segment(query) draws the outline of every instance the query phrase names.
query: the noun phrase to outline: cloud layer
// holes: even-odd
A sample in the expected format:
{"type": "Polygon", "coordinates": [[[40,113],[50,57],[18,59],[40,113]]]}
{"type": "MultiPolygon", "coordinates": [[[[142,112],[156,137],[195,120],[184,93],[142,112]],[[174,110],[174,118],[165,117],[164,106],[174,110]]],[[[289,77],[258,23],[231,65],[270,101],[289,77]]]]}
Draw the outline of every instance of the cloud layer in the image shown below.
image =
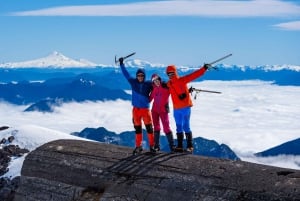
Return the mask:
{"type": "MultiPolygon", "coordinates": [[[[224,143],[228,145],[237,153],[247,152],[259,152],[299,137],[300,124],[298,122],[300,116],[299,87],[291,86],[281,86],[273,85],[269,82],[251,81],[204,81],[190,84],[198,89],[221,91],[223,94],[214,94],[201,92],[194,101],[194,105],[192,110],[191,125],[194,137],[202,137],[215,140],[219,143],[224,143]]],[[[118,133],[126,131],[134,131],[131,118],[131,105],[130,101],[119,100],[115,101],[75,103],[64,104],[60,107],[56,107],[53,113],[27,112],[21,112],[28,106],[14,106],[0,102],[0,114],[2,124],[14,127],[22,125],[32,124],[66,133],[80,131],[86,127],[97,128],[102,126],[111,131],[118,133]]],[[[175,133],[175,124],[171,109],[170,117],[171,125],[175,133]]]]}
{"type": "MultiPolygon", "coordinates": [[[[42,9],[11,13],[12,16],[62,16],[101,17],[108,16],[112,17],[131,16],[131,17],[138,16],[186,16],[192,16],[216,18],[238,18],[261,17],[272,17],[287,18],[287,19],[300,17],[300,6],[291,2],[276,0],[270,0],[266,1],[262,0],[242,1],[225,1],[203,0],[167,0],[165,1],[150,1],[131,3],[119,4],[97,5],[64,6],[42,9]]],[[[300,30],[300,25],[299,21],[293,21],[274,25],[274,27],[284,30],[296,31],[300,30]]]]}
{"type": "Polygon", "coordinates": [[[245,1],[224,1],[202,0],[168,0],[166,1],[150,1],[133,3],[121,4],[99,5],[66,6],[43,9],[12,13],[12,15],[21,16],[194,16],[217,17],[269,17],[300,16],[300,6],[287,1],[271,0],[265,1],[261,0],[245,1]]]}
{"type": "MultiPolygon", "coordinates": [[[[296,86],[277,86],[269,82],[255,81],[204,81],[200,82],[191,83],[192,86],[198,89],[214,90],[223,92],[220,94],[214,94],[201,92],[197,96],[192,109],[191,126],[194,137],[202,137],[226,144],[230,146],[242,160],[284,167],[299,169],[300,160],[300,156],[284,156],[264,158],[253,157],[253,153],[259,152],[281,144],[285,142],[299,138],[299,134],[300,126],[299,122],[300,116],[300,88],[296,86]]],[[[36,136],[40,135],[40,141],[44,138],[43,134],[55,131],[56,134],[64,133],[68,134],[76,131],[80,131],[87,127],[93,128],[104,127],[109,130],[118,133],[126,131],[134,131],[131,118],[131,105],[130,101],[117,100],[117,101],[73,103],[64,104],[60,107],[56,107],[53,113],[27,112],[21,112],[28,106],[18,106],[0,102],[1,126],[9,126],[13,129],[26,128],[26,133],[32,135],[32,131],[37,129],[36,136]]],[[[171,127],[175,133],[175,124],[171,109],[170,117],[171,127]]],[[[21,136],[26,137],[23,133],[21,136]]],[[[30,142],[29,138],[26,142],[30,142]]]]}

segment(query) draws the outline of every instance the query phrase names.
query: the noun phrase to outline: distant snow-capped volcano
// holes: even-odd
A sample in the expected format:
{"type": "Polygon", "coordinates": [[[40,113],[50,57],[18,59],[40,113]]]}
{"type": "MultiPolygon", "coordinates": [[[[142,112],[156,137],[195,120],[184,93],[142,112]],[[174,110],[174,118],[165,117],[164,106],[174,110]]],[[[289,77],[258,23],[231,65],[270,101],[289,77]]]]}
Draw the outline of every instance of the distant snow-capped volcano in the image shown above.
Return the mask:
{"type": "Polygon", "coordinates": [[[54,51],[49,55],[45,57],[33,60],[20,62],[12,62],[1,64],[0,63],[0,67],[13,68],[23,68],[34,67],[43,68],[47,67],[58,68],[82,67],[94,67],[98,65],[94,63],[87,60],[83,59],[78,60],[78,61],[65,56],[62,54],[56,51],[54,51]]]}
{"type": "MultiPolygon", "coordinates": [[[[55,51],[45,57],[33,60],[20,62],[12,62],[4,63],[0,64],[0,68],[62,68],[73,68],[98,67],[118,67],[118,64],[112,65],[97,64],[92,62],[85,59],[76,60],[65,56],[61,53],[55,51]]],[[[295,71],[300,72],[300,66],[298,65],[265,65],[256,66],[240,65],[236,65],[232,64],[230,65],[220,63],[214,65],[221,69],[236,69],[245,71],[246,70],[252,70],[275,71],[279,71],[284,70],[295,71]]],[[[153,63],[146,61],[138,59],[128,59],[124,61],[126,67],[141,68],[166,68],[167,65],[158,63],[153,63]]],[[[177,68],[183,71],[198,69],[201,65],[197,66],[185,65],[183,66],[177,66],[177,68]]]]}

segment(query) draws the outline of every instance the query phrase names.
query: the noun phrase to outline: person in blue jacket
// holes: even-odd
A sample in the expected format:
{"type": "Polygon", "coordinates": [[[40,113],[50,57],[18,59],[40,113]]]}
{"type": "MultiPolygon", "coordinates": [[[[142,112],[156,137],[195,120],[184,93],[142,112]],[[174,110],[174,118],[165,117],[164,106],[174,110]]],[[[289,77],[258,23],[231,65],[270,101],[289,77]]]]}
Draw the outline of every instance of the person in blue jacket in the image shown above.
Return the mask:
{"type": "Polygon", "coordinates": [[[148,81],[145,80],[146,75],[144,69],[137,69],[135,78],[130,75],[125,67],[123,58],[120,58],[119,61],[121,70],[124,76],[128,81],[131,86],[132,92],[132,107],[133,105],[132,111],[133,123],[135,131],[135,148],[133,152],[134,155],[143,151],[142,144],[143,139],[142,130],[142,120],[146,128],[149,143],[150,147],[150,152],[156,153],[156,150],[154,148],[155,143],[154,140],[154,135],[152,123],[152,119],[150,111],[150,103],[149,101],[150,93],[152,90],[152,83],[150,80],[148,81]]]}

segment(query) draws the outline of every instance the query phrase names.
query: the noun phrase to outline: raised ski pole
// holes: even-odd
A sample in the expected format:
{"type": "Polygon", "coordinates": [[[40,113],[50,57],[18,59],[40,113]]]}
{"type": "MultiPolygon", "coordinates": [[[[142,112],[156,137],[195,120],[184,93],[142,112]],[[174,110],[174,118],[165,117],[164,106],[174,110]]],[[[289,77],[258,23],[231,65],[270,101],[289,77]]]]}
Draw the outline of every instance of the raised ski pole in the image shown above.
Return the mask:
{"type": "MultiPolygon", "coordinates": [[[[207,64],[211,66],[214,64],[229,57],[233,55],[231,54],[229,54],[216,60],[210,63],[207,64]]],[[[218,69],[215,67],[211,67],[216,70],[218,69]]]]}
{"type": "MultiPolygon", "coordinates": [[[[137,53],[135,52],[132,53],[122,58],[124,59],[124,60],[134,55],[135,54],[137,53]]],[[[119,60],[118,62],[116,55],[115,57],[115,64],[118,64],[119,60]]]]}
{"type": "Polygon", "coordinates": [[[210,63],[209,64],[209,65],[213,65],[213,64],[225,59],[233,55],[231,54],[229,54],[225,56],[214,61],[210,63]]]}

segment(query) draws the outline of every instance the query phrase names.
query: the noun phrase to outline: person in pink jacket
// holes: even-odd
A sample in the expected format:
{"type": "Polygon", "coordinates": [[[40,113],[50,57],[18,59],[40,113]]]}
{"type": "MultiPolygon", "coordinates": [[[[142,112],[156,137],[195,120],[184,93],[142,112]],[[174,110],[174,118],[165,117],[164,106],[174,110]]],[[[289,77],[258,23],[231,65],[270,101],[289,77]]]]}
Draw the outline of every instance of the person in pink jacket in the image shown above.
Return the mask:
{"type": "Polygon", "coordinates": [[[161,128],[160,125],[160,121],[161,121],[163,128],[163,130],[166,135],[169,145],[171,153],[175,150],[173,135],[172,131],[170,127],[169,117],[168,112],[169,114],[169,99],[170,93],[166,83],[162,81],[160,77],[156,74],[153,74],[151,78],[153,85],[153,89],[150,95],[150,103],[153,99],[153,102],[151,112],[152,117],[153,121],[154,131],[154,135],[155,147],[156,151],[160,151],[160,132],[161,128]]]}

